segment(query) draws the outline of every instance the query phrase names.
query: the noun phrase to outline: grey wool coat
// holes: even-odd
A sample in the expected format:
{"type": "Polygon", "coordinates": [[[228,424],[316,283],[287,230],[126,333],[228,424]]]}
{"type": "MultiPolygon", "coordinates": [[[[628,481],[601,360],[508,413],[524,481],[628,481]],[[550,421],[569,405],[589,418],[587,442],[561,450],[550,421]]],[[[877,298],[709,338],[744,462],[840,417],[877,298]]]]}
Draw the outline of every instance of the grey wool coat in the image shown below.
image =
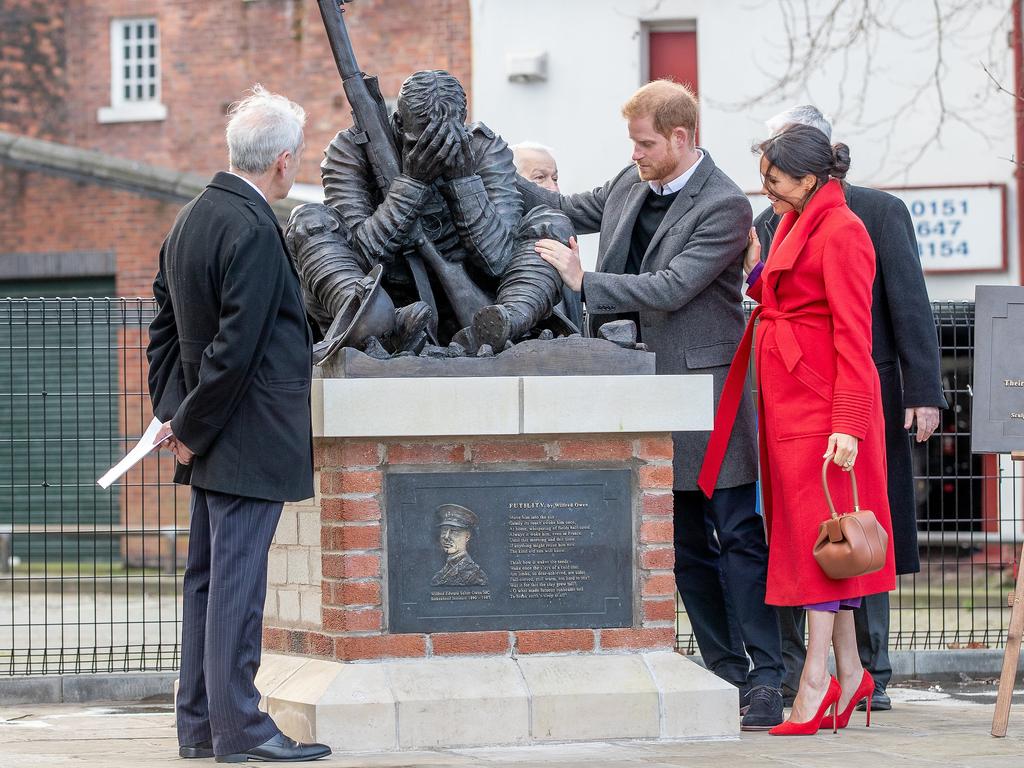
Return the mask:
{"type": "MultiPolygon", "coordinates": [[[[638,275],[624,274],[634,225],[649,188],[634,166],[627,167],[608,183],[589,192],[562,196],[542,189],[517,176],[517,184],[529,209],[537,205],[548,205],[566,213],[579,233],[601,232],[596,271],[584,274],[583,293],[593,329],[620,313],[639,312],[642,339],[655,354],[658,374],[712,374],[716,409],[732,358],[743,333],[745,323],[741,297],[742,261],[752,217],[751,206],[737,185],[717,168],[706,150],[694,173],[672,203],[646,251],[638,275]]],[[[724,489],[756,481],[757,455],[754,411],[748,390],[741,404],[717,486],[724,489]]],[[[674,432],[674,489],[694,491],[710,432],[674,432]]]]}

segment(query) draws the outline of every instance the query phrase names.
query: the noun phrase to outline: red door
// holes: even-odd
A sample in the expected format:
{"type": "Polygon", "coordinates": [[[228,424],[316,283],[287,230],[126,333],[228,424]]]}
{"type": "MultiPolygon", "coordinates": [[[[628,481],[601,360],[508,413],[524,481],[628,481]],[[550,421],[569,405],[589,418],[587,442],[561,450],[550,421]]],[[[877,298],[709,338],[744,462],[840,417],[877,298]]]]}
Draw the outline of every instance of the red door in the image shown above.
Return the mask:
{"type": "MultiPolygon", "coordinates": [[[[652,30],[649,34],[649,80],[670,79],[685,85],[690,88],[694,95],[698,95],[697,35],[695,30],[687,31],[658,31],[652,30]]],[[[699,142],[699,119],[697,141],[699,142]]]]}
{"type": "Polygon", "coordinates": [[[649,35],[649,80],[669,78],[688,86],[696,96],[699,92],[698,87],[697,47],[696,31],[651,31],[649,35]]]}

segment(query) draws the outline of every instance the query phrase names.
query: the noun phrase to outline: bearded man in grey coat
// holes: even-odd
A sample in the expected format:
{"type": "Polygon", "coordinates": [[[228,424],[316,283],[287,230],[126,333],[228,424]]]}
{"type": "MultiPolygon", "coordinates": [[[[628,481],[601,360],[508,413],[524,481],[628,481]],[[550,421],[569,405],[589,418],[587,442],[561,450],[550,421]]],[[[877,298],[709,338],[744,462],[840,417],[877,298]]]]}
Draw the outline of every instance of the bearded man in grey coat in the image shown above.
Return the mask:
{"type": "MultiPolygon", "coordinates": [[[[576,195],[558,195],[516,178],[528,208],[543,204],[566,213],[578,233],[601,232],[596,272],[583,272],[574,239],[568,248],[553,240],[540,240],[536,251],[557,270],[569,288],[581,292],[594,328],[613,319],[632,319],[637,325],[639,338],[655,355],[658,374],[712,374],[716,408],[733,355],[745,329],[741,295],[741,263],[752,215],[750,205],[739,188],[715,164],[708,153],[695,145],[697,102],[685,86],[657,80],[639,89],[622,109],[634,147],[631,164],[599,189],[576,195]]],[[[674,514],[677,584],[707,667],[742,690],[741,707],[748,707],[741,727],[750,730],[770,728],[782,721],[781,683],[783,671],[778,625],[774,610],[765,605],[767,546],[755,496],[757,465],[754,412],[749,390],[743,399],[716,489],[708,500],[696,485],[710,433],[674,434],[674,514]],[[740,637],[730,630],[730,612],[735,618],[740,637]]]]}

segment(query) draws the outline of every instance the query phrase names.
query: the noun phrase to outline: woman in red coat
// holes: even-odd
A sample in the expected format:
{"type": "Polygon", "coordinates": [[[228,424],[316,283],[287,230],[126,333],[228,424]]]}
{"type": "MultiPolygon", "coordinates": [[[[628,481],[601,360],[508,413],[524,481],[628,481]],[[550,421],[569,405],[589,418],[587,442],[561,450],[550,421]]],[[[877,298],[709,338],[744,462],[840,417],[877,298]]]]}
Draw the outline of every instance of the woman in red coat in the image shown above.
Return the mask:
{"type": "MultiPolygon", "coordinates": [[[[839,723],[845,726],[857,702],[873,692],[873,682],[859,660],[852,611],[863,596],[895,588],[895,569],[891,547],[882,570],[856,578],[833,580],[824,574],[812,554],[820,523],[829,516],[819,472],[824,459],[849,472],[855,465],[862,507],[871,510],[892,537],[886,487],[884,428],[877,373],[871,358],[871,292],[876,264],[872,244],[862,223],[846,206],[841,181],[849,167],[849,151],[843,143],[832,146],[819,130],[795,124],[759,146],[764,190],[775,212],[783,216],[764,270],[753,229],[746,262],[750,297],[759,302],[737,354],[720,403],[700,480],[702,488],[712,488],[728,436],[748,365],[752,330],[757,318],[756,353],[761,480],[769,542],[767,602],[776,605],[797,605],[806,607],[809,627],[807,658],[789,721],[771,730],[775,735],[812,734],[833,717],[822,718],[830,707],[837,706],[839,723]],[[835,652],[838,680],[831,678],[827,666],[830,643],[835,652]]],[[[850,478],[832,471],[829,486],[837,510],[853,510],[850,478]]]]}

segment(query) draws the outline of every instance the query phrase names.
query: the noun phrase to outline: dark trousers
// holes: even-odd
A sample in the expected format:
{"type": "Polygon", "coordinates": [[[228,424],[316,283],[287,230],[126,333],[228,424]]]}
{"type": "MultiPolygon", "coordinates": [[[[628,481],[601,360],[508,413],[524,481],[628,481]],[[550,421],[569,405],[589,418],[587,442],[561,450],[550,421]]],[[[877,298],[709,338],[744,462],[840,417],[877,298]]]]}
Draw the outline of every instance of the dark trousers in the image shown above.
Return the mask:
{"type": "MultiPolygon", "coordinates": [[[[861,607],[854,611],[855,630],[861,662],[875,680],[876,686],[884,690],[892,678],[892,669],[888,652],[888,644],[890,613],[889,593],[880,593],[864,597],[861,607]]],[[[806,653],[805,638],[805,611],[798,607],[779,607],[778,610],[785,667],[784,686],[794,692],[798,690],[806,653]]]]}
{"type": "Polygon", "coordinates": [[[211,739],[216,755],[245,751],[270,739],[280,731],[268,715],[258,709],[260,695],[253,682],[260,663],[269,548],[281,514],[282,503],[192,489],[189,549],[183,587],[182,656],[176,707],[176,717],[179,745],[192,746],[211,739]]]}
{"type": "Polygon", "coordinates": [[[768,555],[762,518],[756,511],[754,483],[716,490],[709,500],[699,491],[674,491],[675,578],[705,665],[718,676],[739,687],[759,685],[780,686],[784,671],[778,622],[775,610],[765,604],[767,559],[768,555]]]}

